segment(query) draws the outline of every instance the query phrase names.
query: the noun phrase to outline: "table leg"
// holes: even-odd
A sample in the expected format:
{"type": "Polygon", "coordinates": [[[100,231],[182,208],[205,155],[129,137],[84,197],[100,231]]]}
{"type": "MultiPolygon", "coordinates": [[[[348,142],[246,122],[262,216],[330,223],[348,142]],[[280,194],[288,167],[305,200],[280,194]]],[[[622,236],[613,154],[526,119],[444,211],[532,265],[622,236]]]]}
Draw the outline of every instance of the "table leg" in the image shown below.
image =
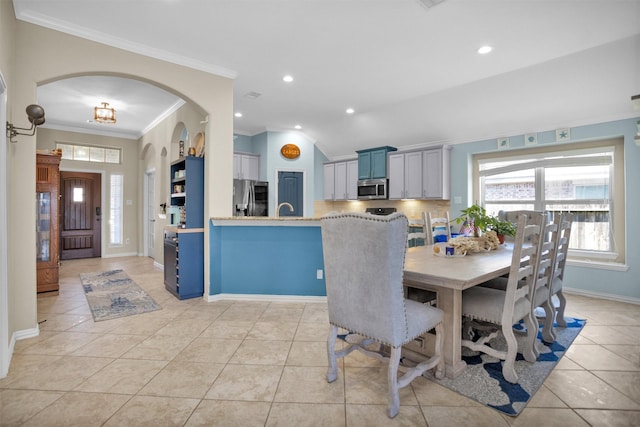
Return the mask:
{"type": "Polygon", "coordinates": [[[437,289],[438,296],[437,305],[444,313],[444,329],[443,352],[445,363],[447,377],[454,378],[464,371],[466,364],[461,358],[461,340],[462,318],[461,312],[462,298],[462,291],[443,288],[437,289]]]}
{"type": "MultiPolygon", "coordinates": [[[[437,293],[437,307],[441,309],[444,313],[444,319],[443,323],[444,329],[443,350],[442,350],[445,361],[445,372],[447,377],[454,378],[463,372],[466,367],[466,363],[461,358],[461,340],[462,318],[461,313],[462,295],[462,291],[427,284],[408,280],[405,280],[405,286],[432,291],[437,293]]],[[[411,351],[420,353],[425,356],[429,356],[433,354],[433,337],[425,337],[428,341],[422,345],[423,349],[417,348],[421,346],[409,345],[408,348],[411,351]]]]}

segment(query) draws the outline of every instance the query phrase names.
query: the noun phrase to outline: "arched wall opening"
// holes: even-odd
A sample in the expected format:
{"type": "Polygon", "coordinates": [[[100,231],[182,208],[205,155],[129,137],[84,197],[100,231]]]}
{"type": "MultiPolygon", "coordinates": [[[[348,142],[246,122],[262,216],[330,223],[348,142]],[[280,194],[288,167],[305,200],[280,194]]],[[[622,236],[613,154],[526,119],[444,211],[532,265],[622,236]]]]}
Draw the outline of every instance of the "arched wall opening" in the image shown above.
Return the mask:
{"type": "MultiPolygon", "coordinates": [[[[11,94],[8,105],[8,117],[23,117],[25,106],[37,102],[37,86],[64,77],[85,74],[110,74],[129,77],[151,82],[193,103],[207,117],[202,129],[210,140],[206,143],[205,166],[205,217],[230,215],[231,208],[228,202],[231,198],[233,165],[233,83],[231,79],[133,53],[16,20],[13,33],[15,42],[11,59],[13,71],[8,87],[11,94]],[[28,55],[16,54],[29,51],[28,55]]],[[[21,331],[24,337],[38,334],[36,295],[36,270],[33,241],[35,241],[35,213],[32,208],[33,190],[35,186],[35,137],[26,137],[18,144],[13,144],[8,153],[8,175],[11,179],[8,196],[8,220],[12,225],[8,231],[7,241],[12,250],[8,257],[8,280],[10,284],[9,295],[11,334],[21,331]]],[[[141,146],[149,142],[156,144],[155,155],[159,155],[171,141],[152,141],[154,134],[140,140],[141,146]]],[[[205,233],[205,294],[208,294],[209,262],[208,237],[205,233]]],[[[138,193],[142,190],[140,182],[137,189],[138,193]]]]}

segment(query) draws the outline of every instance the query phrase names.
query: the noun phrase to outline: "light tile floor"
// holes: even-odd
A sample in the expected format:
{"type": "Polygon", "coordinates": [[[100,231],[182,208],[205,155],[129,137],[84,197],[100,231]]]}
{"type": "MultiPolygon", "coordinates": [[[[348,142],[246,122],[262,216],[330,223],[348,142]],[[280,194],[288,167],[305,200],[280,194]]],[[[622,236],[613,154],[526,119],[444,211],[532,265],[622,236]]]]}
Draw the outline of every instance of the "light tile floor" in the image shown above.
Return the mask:
{"type": "Polygon", "coordinates": [[[568,315],[589,319],[586,327],[520,416],[512,419],[421,377],[401,391],[401,413],[391,421],[386,416],[386,370],[380,363],[353,352],[341,362],[338,382],[326,383],[326,336],[328,329],[326,303],[205,301],[201,299],[179,301],[163,289],[163,274],[149,258],[132,257],[67,261],[62,263],[59,296],[38,297],[39,337],[17,341],[8,376],[0,381],[0,426],[8,426],[254,426],[433,426],[640,426],[640,306],[573,295],[569,295],[568,315]],[[155,312],[94,323],[79,281],[79,273],[112,269],[121,267],[163,307],[155,312]]]}

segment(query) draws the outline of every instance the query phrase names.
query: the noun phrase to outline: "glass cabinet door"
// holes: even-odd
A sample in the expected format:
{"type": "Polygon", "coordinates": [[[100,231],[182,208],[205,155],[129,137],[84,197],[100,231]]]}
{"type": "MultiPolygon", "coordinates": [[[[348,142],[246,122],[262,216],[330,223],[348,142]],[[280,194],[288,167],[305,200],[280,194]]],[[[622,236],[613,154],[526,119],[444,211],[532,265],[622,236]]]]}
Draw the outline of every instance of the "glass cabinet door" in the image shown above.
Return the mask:
{"type": "Polygon", "coordinates": [[[36,262],[48,262],[51,258],[50,250],[51,236],[51,192],[36,192],[36,262]]]}

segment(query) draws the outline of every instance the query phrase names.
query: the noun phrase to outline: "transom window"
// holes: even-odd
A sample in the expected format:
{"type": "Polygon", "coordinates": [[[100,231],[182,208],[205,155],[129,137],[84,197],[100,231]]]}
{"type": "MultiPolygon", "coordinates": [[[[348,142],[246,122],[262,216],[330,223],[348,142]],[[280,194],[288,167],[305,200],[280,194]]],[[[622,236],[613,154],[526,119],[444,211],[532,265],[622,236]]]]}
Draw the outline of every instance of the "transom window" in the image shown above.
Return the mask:
{"type": "Polygon", "coordinates": [[[56,143],[56,148],[62,150],[62,154],[61,158],[67,160],[86,161],[93,162],[119,164],[121,163],[121,148],[82,145],[63,143],[56,143]]]}
{"type": "Polygon", "coordinates": [[[481,154],[474,156],[475,194],[478,201],[491,213],[496,214],[502,210],[544,210],[550,212],[572,212],[574,216],[570,245],[570,257],[576,260],[586,260],[615,262],[624,263],[624,217],[623,140],[619,139],[598,142],[546,147],[507,152],[481,154]]]}

